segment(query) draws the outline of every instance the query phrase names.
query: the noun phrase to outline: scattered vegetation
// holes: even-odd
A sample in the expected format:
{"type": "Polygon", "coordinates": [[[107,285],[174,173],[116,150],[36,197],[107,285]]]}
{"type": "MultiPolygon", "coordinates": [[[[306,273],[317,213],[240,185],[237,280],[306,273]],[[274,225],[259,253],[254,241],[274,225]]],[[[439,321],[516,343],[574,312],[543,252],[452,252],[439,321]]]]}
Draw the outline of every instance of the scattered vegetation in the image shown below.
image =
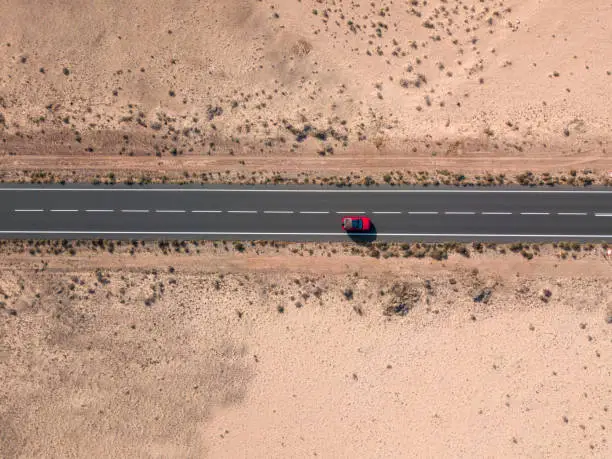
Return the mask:
{"type": "Polygon", "coordinates": [[[422,294],[415,286],[408,283],[396,283],[390,287],[388,304],[382,313],[387,316],[397,315],[402,316],[407,315],[419,303],[422,294]]]}
{"type": "MultiPolygon", "coordinates": [[[[377,174],[353,173],[340,175],[292,174],[276,170],[244,170],[245,157],[273,151],[294,154],[302,150],[325,159],[361,142],[384,150],[401,122],[378,107],[379,101],[389,99],[381,81],[371,82],[376,89],[352,114],[341,116],[337,110],[342,102],[354,98],[350,83],[340,83],[331,90],[309,75],[297,78],[293,88],[276,79],[268,86],[251,88],[233,87],[223,93],[211,93],[210,88],[197,100],[198,95],[183,89],[174,69],[185,63],[171,52],[164,56],[150,55],[151,61],[137,63],[134,69],[117,69],[112,72],[113,81],[103,86],[114,94],[129,97],[128,88],[133,79],[152,79],[159,61],[164,63],[163,75],[174,75],[166,79],[162,90],[175,100],[164,98],[173,106],[171,114],[161,108],[152,113],[135,102],[113,101],[115,115],[99,112],[95,106],[79,102],[51,102],[35,109],[43,112],[29,114],[30,131],[40,136],[55,135],[58,127],[69,130],[74,142],[52,139],[58,149],[92,153],[110,150],[97,142],[110,131],[120,136],[127,130],[132,135],[124,142],[119,140],[111,153],[124,156],[236,156],[236,167],[212,172],[204,166],[199,170],[180,171],[164,166],[165,171],[142,170],[143,180],[129,176],[129,172],[116,170],[117,183],[247,183],[251,184],[298,183],[339,186],[365,186],[418,184],[429,186],[492,186],[519,183],[526,185],[570,185],[611,184],[604,171],[573,176],[562,170],[547,174],[526,171],[513,177],[490,173],[470,174],[454,171],[447,175],[435,170],[423,174],[408,170],[386,171],[377,174]],[[280,107],[295,106],[296,110],[285,118],[273,115],[280,107]],[[175,109],[181,100],[186,107],[175,109]],[[330,110],[320,110],[324,103],[330,110]]],[[[324,34],[335,47],[343,33],[363,41],[363,46],[355,45],[345,51],[362,57],[366,53],[389,69],[389,84],[399,85],[403,96],[422,103],[410,105],[423,115],[446,106],[459,107],[468,95],[437,92],[438,79],[464,76],[484,84],[482,73],[490,67],[491,61],[485,59],[478,30],[518,27],[510,20],[512,9],[502,5],[476,4],[472,7],[440,6],[432,2],[410,1],[404,7],[390,4],[374,5],[367,2],[350,8],[319,4],[306,19],[316,25],[313,34],[324,34]],[[422,26],[421,37],[407,39],[397,21],[400,14],[409,14],[422,26]],[[458,54],[457,59],[443,62],[430,56],[443,55],[438,46],[447,47],[458,54]]],[[[102,172],[26,170],[0,173],[0,180],[36,183],[72,183],[76,181],[107,183],[102,172]]],[[[507,133],[495,124],[484,131],[492,144],[486,147],[522,151],[535,145],[532,141],[503,141],[505,134],[524,133],[516,122],[509,121],[507,133]]],[[[441,155],[462,148],[482,148],[479,144],[468,147],[469,142],[433,141],[425,136],[407,147],[420,155],[441,155]]],[[[287,44],[287,61],[309,59],[308,67],[315,75],[321,72],[319,58],[312,59],[314,46],[306,37],[287,44]]],[[[26,48],[13,55],[24,72],[35,58],[26,48]]],[[[10,123],[0,121],[0,129],[10,127],[11,135],[18,136],[12,118],[10,123]]],[[[563,132],[581,132],[575,119],[563,132]]],[[[38,64],[31,66],[38,78],[47,71],[38,64]]],[[[73,74],[66,61],[62,70],[65,77],[73,74]]],[[[0,100],[0,108],[11,106],[6,99],[0,100]]],[[[271,4],[273,18],[282,18],[271,4]]],[[[259,63],[252,71],[258,72],[264,65],[259,63]]],[[[550,69],[553,76],[561,77],[557,70],[550,69]]],[[[9,148],[8,155],[19,154],[9,148]]],[[[504,68],[513,64],[507,59],[504,68]]],[[[20,134],[27,131],[21,125],[20,134]]],[[[500,49],[490,52],[499,55],[500,49]]]]}
{"type": "MultiPolygon", "coordinates": [[[[349,242],[309,244],[272,241],[201,241],[194,240],[130,241],[97,239],[91,240],[32,240],[17,241],[0,240],[0,253],[26,254],[37,257],[52,255],[73,257],[88,251],[104,252],[134,256],[140,253],[159,253],[163,255],[196,255],[205,249],[225,253],[233,249],[238,253],[260,254],[265,247],[297,256],[331,256],[335,254],[388,259],[393,258],[426,258],[442,261],[452,256],[470,257],[470,251],[466,244],[454,242],[436,243],[406,243],[370,242],[360,245],[349,242]]],[[[563,242],[551,244],[517,243],[506,244],[480,243],[472,243],[472,250],[479,254],[515,254],[532,259],[542,254],[551,254],[563,259],[569,258],[575,259],[593,256],[607,256],[608,243],[601,244],[570,242],[563,242]],[[562,252],[573,256],[562,256],[562,252]]],[[[346,286],[342,291],[343,298],[350,301],[354,300],[354,289],[346,286]]],[[[323,292],[317,287],[309,294],[319,298],[323,292]]],[[[167,268],[170,274],[175,273],[175,268],[171,266],[167,268]]]]}
{"type": "MultiPolygon", "coordinates": [[[[437,187],[443,186],[460,187],[489,187],[510,185],[535,186],[565,186],[588,187],[594,185],[603,185],[612,186],[612,178],[606,173],[597,173],[589,169],[552,173],[547,172],[537,173],[527,171],[512,177],[502,174],[485,173],[472,175],[445,170],[425,171],[396,170],[373,175],[364,175],[354,172],[341,176],[333,175],[329,176],[301,173],[286,175],[276,171],[260,171],[247,174],[237,169],[213,172],[192,172],[186,171],[161,174],[155,170],[143,171],[141,178],[136,180],[129,172],[119,170],[108,173],[102,178],[100,174],[80,175],[64,172],[50,172],[38,170],[24,170],[18,173],[0,172],[0,183],[70,184],[85,181],[97,184],[109,185],[120,183],[129,185],[144,184],[229,184],[301,184],[340,187],[378,187],[382,185],[397,186],[415,185],[437,187]],[[115,180],[107,179],[111,173],[115,180]]],[[[331,145],[325,145],[317,151],[320,156],[334,155],[335,151],[331,145]]],[[[182,156],[185,150],[173,147],[165,152],[172,156],[182,156]]],[[[79,144],[83,141],[81,134],[76,134],[79,144]]],[[[155,129],[160,125],[153,123],[150,128],[155,129]]],[[[321,133],[316,138],[327,138],[321,133]]],[[[237,164],[244,164],[243,160],[238,160],[237,164]]]]}

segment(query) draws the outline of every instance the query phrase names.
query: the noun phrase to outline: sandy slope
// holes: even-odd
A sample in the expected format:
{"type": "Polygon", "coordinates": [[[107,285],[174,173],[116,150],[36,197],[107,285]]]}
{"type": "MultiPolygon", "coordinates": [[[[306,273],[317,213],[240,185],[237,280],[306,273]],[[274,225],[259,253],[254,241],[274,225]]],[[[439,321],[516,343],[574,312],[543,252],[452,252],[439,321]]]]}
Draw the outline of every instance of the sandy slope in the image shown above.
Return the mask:
{"type": "Polygon", "coordinates": [[[163,255],[157,251],[137,250],[135,255],[94,253],[82,250],[75,256],[5,255],[0,262],[0,456],[5,457],[93,456],[186,457],[494,457],[610,457],[611,329],[605,318],[612,314],[609,261],[596,252],[563,261],[544,254],[528,262],[519,255],[474,254],[467,260],[454,255],[446,262],[395,258],[378,260],[347,255],[325,256],[325,248],[291,254],[288,249],[230,254],[209,244],[187,254],[163,255]],[[387,307],[401,302],[412,307],[405,316],[383,314],[387,307]],[[493,291],[488,303],[475,303],[472,297],[486,287],[493,291]],[[548,301],[541,300],[544,289],[551,291],[548,301]]]}
{"type": "Polygon", "coordinates": [[[80,5],[60,0],[45,3],[8,0],[0,4],[0,107],[1,119],[0,168],[8,179],[12,171],[37,168],[105,174],[111,169],[175,174],[238,168],[248,174],[252,170],[346,174],[353,170],[434,169],[517,171],[529,168],[550,171],[583,168],[610,169],[610,110],[606,99],[612,88],[611,4],[595,0],[493,1],[394,1],[361,2],[304,0],[144,1],[123,2],[107,0],[80,5]]]}

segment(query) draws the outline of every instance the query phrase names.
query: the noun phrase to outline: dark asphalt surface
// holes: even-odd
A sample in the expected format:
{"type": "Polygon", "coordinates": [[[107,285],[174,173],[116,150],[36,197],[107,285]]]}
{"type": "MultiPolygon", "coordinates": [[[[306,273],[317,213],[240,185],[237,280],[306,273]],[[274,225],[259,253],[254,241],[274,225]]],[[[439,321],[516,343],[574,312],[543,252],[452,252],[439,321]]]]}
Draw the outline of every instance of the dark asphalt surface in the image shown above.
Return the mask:
{"type": "Polygon", "coordinates": [[[368,239],[419,241],[468,241],[475,240],[518,241],[568,240],[593,241],[612,240],[612,189],[549,189],[519,188],[497,189],[383,188],[338,189],[271,187],[250,188],[242,187],[141,187],[67,186],[47,187],[3,185],[0,189],[0,238],[84,239],[101,237],[116,239],[263,239],[286,240],[349,240],[340,227],[341,215],[362,214],[371,217],[377,232],[368,239]]]}

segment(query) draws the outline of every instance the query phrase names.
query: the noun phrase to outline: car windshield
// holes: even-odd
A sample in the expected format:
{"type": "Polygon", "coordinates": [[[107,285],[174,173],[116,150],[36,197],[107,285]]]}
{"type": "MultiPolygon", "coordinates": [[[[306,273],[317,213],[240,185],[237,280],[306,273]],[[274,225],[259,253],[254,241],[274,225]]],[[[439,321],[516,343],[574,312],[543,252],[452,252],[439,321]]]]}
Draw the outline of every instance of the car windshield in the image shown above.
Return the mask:
{"type": "Polygon", "coordinates": [[[359,219],[355,219],[353,220],[352,221],[352,228],[355,229],[362,229],[362,221],[359,219]]]}

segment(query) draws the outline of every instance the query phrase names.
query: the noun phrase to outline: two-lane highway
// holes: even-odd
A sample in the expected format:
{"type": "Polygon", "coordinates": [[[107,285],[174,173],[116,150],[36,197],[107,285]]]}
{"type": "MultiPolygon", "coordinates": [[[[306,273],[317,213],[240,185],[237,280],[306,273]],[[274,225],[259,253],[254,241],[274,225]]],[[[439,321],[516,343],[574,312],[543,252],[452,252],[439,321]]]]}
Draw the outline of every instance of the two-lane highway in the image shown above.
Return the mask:
{"type": "Polygon", "coordinates": [[[579,240],[597,241],[612,240],[612,189],[469,188],[381,188],[248,187],[238,186],[209,187],[119,186],[35,186],[3,185],[0,189],[0,238],[30,238],[195,239],[347,240],[348,236],[340,228],[341,215],[368,215],[376,227],[376,240],[457,241],[482,240],[509,241],[579,240]]]}

